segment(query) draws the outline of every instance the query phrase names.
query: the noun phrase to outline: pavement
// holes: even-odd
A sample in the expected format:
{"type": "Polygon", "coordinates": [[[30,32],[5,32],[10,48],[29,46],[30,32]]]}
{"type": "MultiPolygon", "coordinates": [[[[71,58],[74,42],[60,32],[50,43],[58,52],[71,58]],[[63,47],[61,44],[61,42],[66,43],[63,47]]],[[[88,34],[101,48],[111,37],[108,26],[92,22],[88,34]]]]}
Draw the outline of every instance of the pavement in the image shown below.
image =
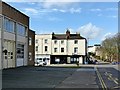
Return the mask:
{"type": "Polygon", "coordinates": [[[75,64],[69,65],[62,64],[60,65],[54,65],[42,67],[22,67],[10,69],[6,69],[2,71],[2,86],[3,90],[7,88],[83,88],[89,88],[94,89],[99,88],[103,88],[103,90],[107,90],[105,88],[115,89],[116,87],[118,90],[119,85],[118,84],[119,80],[118,76],[119,78],[120,71],[118,71],[117,65],[106,64],[102,65],[80,65],[78,68],[75,64]],[[76,68],[73,68],[74,67],[76,68]]]}

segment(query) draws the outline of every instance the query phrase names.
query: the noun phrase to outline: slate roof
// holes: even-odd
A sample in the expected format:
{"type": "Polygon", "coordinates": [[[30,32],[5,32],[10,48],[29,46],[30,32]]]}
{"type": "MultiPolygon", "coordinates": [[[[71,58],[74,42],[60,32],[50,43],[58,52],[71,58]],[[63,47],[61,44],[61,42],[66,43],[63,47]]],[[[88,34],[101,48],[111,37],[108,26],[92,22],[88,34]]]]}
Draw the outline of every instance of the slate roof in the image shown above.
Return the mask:
{"type": "MultiPolygon", "coordinates": [[[[67,39],[67,35],[66,37],[66,34],[53,34],[52,37],[52,39],[67,39]]],[[[81,36],[79,35],[81,34],[70,34],[70,35],[68,39],[85,39],[87,39],[81,36]]]]}

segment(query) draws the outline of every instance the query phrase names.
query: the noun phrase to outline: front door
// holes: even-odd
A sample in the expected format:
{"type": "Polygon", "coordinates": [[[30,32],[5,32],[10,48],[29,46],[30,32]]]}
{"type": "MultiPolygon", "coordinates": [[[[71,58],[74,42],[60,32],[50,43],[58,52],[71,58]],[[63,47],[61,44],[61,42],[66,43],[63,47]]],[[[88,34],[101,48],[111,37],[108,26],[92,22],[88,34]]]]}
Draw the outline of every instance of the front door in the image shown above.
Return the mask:
{"type": "Polygon", "coordinates": [[[3,68],[10,68],[15,66],[15,52],[14,54],[15,50],[15,45],[13,44],[16,44],[12,41],[9,41],[5,40],[4,43],[4,53],[3,51],[4,55],[3,66],[3,68]]]}

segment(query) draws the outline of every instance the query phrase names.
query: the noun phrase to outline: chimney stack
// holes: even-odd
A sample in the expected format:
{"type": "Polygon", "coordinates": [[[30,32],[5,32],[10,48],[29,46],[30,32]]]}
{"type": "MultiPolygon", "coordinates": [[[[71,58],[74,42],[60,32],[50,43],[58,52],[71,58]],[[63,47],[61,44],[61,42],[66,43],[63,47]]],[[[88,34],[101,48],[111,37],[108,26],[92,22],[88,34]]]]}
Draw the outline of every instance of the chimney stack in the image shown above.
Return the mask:
{"type": "Polygon", "coordinates": [[[67,29],[66,34],[66,38],[69,39],[70,37],[70,32],[68,28],[67,29]]]}

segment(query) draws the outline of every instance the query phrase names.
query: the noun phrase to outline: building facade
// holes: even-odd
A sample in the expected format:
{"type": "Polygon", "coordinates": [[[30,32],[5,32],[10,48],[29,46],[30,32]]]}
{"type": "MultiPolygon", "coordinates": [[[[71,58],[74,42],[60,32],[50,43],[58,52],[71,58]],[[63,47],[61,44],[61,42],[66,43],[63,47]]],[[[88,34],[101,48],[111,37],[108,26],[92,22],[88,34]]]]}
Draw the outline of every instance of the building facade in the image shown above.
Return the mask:
{"type": "Polygon", "coordinates": [[[57,64],[57,63],[61,64],[65,63],[69,64],[70,63],[74,63],[78,62],[82,64],[85,62],[87,53],[87,42],[85,38],[79,35],[81,34],[78,33],[74,34],[70,34],[70,31],[68,30],[67,29],[66,34],[56,34],[54,33],[46,35],[42,34],[40,35],[36,35],[35,38],[36,42],[35,45],[36,49],[35,52],[35,56],[36,60],[38,60],[44,58],[48,63],[49,64],[57,64]]]}
{"type": "Polygon", "coordinates": [[[29,43],[28,41],[29,44],[29,48],[28,46],[29,50],[29,54],[28,65],[33,66],[35,63],[35,31],[29,30],[28,33],[29,39],[29,43]]]}
{"type": "Polygon", "coordinates": [[[29,22],[29,17],[25,15],[19,11],[9,5],[4,2],[0,1],[0,69],[9,68],[17,67],[22,66],[26,66],[28,63],[28,38],[29,22]]]}

